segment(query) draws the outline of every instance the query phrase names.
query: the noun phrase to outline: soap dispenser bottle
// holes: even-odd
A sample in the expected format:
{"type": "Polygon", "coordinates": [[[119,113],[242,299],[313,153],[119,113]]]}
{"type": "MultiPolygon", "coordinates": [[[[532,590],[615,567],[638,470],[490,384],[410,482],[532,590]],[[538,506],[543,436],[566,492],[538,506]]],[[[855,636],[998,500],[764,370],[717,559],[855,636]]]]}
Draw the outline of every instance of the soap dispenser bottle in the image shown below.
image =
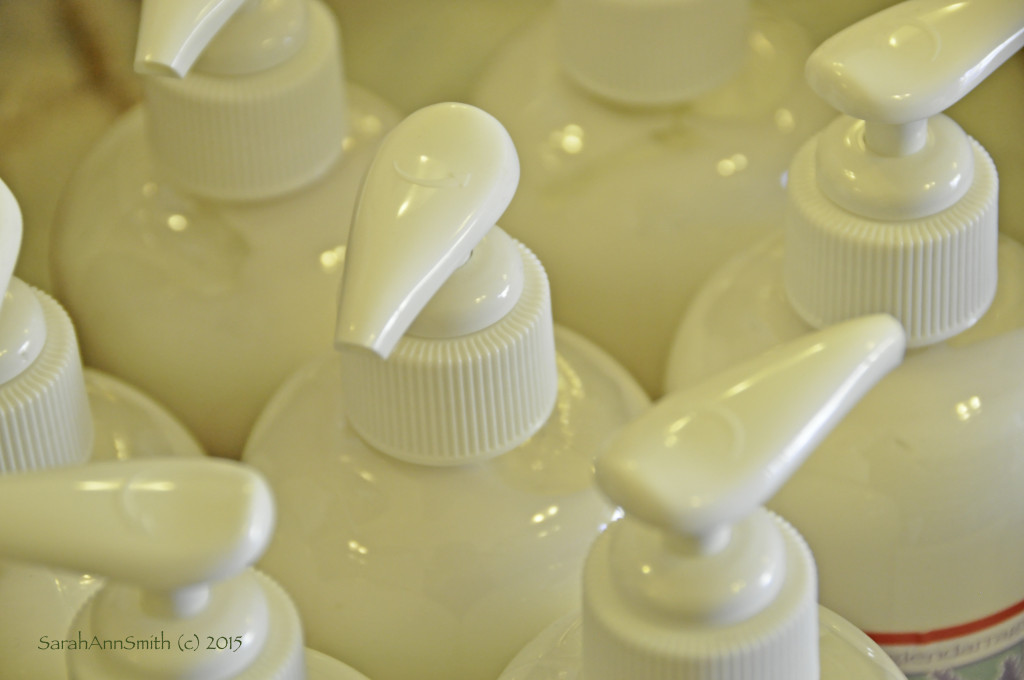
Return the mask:
{"type": "MultiPolygon", "coordinates": [[[[273,497],[265,481],[254,471],[234,461],[140,461],[108,463],[0,478],[0,506],[6,515],[18,514],[20,521],[0,526],[0,555],[102,575],[108,581],[82,607],[69,627],[61,630],[21,629],[21,637],[31,638],[37,655],[58,658],[66,664],[69,680],[191,680],[367,680],[362,675],[320,653],[304,649],[301,625],[296,609],[284,591],[268,577],[250,568],[269,542],[274,522],[273,497]]],[[[6,659],[0,659],[0,672],[6,672],[6,659]]]]}
{"type": "MultiPolygon", "coordinates": [[[[0,478],[35,470],[78,465],[91,461],[167,456],[198,457],[203,455],[197,443],[172,416],[148,397],[116,379],[81,365],[73,326],[67,314],[53,299],[12,276],[23,235],[20,208],[7,186],[0,182],[0,288],[5,292],[0,300],[0,478]]],[[[5,560],[0,561],[0,673],[4,680],[64,680],[64,668],[54,657],[39,654],[34,641],[23,638],[27,629],[60,630],[68,625],[75,611],[97,584],[96,576],[25,565],[5,560]]],[[[9,513],[4,524],[19,525],[27,510],[9,513]]]]}
{"type": "Polygon", "coordinates": [[[592,486],[592,464],[598,447],[613,430],[647,407],[647,398],[627,372],[587,341],[552,324],[547,278],[537,257],[494,225],[517,185],[518,163],[511,139],[493,116],[466,104],[444,103],[414,112],[388,135],[368,173],[350,232],[338,317],[338,351],[307,364],[285,383],[258,420],[242,457],[267,475],[279,503],[278,533],[260,564],[295,597],[312,645],[379,680],[494,679],[517,650],[548,623],[573,608],[578,594],[578,574],[588,545],[614,514],[592,486]]]}
{"type": "Polygon", "coordinates": [[[551,274],[555,319],[595,342],[619,360],[654,397],[659,393],[673,329],[699,285],[718,265],[752,241],[777,229],[783,215],[785,170],[797,147],[835,115],[798,77],[811,45],[798,25],[747,0],[665,0],[657,2],[627,2],[603,0],[558,0],[544,18],[499,52],[479,83],[473,102],[503,121],[520,151],[523,181],[502,222],[510,234],[535,250],[551,274]]]}
{"type": "Polygon", "coordinates": [[[1024,247],[997,232],[997,173],[985,151],[940,111],[968,92],[1024,44],[1024,5],[1015,0],[968,1],[918,0],[891,7],[825,41],[807,63],[808,81],[834,106],[845,113],[797,153],[789,177],[790,206],[785,237],[766,242],[735,259],[711,278],[680,326],[667,383],[676,389],[777,343],[849,317],[885,311],[901,320],[911,348],[906,361],[853,410],[771,503],[808,538],[821,572],[821,601],[875,637],[909,676],[995,677],[1003,659],[1024,655],[1024,465],[1024,428],[1019,415],[1024,407],[1024,247]]]}
{"type": "Polygon", "coordinates": [[[77,168],[59,207],[52,243],[52,272],[56,292],[78,324],[85,362],[132,382],[151,393],[180,417],[212,454],[237,458],[258,411],[285,376],[333,337],[325,310],[334,308],[343,260],[346,231],[358,187],[380,137],[399,117],[375,96],[342,80],[338,31],[331,13],[317,0],[144,0],[135,66],[143,74],[144,102],[120,119],[77,168]]]}
{"type": "Polygon", "coordinates": [[[648,680],[674,678],[693,680],[875,680],[904,678],[893,662],[866,636],[836,614],[816,604],[816,570],[809,546],[785,520],[759,506],[771,497],[850,408],[902,359],[905,338],[899,323],[885,314],[853,320],[796,340],[688,390],[670,394],[620,431],[595,463],[598,487],[625,513],[594,542],[583,572],[582,610],[551,625],[512,661],[500,680],[648,680]]]}

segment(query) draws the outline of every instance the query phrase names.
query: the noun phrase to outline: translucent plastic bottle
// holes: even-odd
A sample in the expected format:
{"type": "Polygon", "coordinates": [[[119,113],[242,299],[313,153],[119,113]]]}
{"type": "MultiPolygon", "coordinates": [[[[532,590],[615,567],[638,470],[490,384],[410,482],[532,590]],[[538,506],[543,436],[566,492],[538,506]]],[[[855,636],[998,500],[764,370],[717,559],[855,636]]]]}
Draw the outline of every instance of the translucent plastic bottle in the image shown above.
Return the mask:
{"type": "Polygon", "coordinates": [[[807,63],[811,85],[845,114],[799,151],[789,174],[790,209],[784,238],[768,241],[739,256],[709,279],[680,327],[669,368],[668,386],[676,388],[787,339],[859,314],[887,311],[901,320],[911,348],[905,362],[864,399],[770,503],[808,538],[821,572],[821,601],[872,635],[910,677],[994,677],[1018,671],[1024,648],[1024,515],[1021,412],[1024,394],[1018,375],[1024,365],[1024,247],[998,232],[997,170],[983,148],[940,111],[965,95],[1024,44],[1024,6],[1017,2],[951,2],[915,0],[882,12],[827,40],[807,63]]]}
{"type": "Polygon", "coordinates": [[[285,586],[297,601],[311,644],[376,679],[494,679],[516,651],[549,622],[572,609],[579,595],[578,573],[588,546],[615,512],[592,486],[593,458],[605,438],[648,405],[642,391],[625,370],[584,339],[552,325],[547,279],[537,257],[494,225],[517,186],[518,164],[510,138],[494,117],[464,104],[439,104],[413,113],[386,138],[369,172],[352,225],[338,316],[338,351],[307,364],[285,383],[259,418],[243,457],[266,474],[279,501],[279,529],[260,566],[285,586]]]}
{"type": "Polygon", "coordinates": [[[334,308],[348,222],[361,178],[383,133],[398,119],[395,112],[375,96],[342,80],[338,30],[329,11],[316,0],[261,2],[253,0],[145,0],[135,66],[143,75],[144,102],[117,121],[78,167],[61,202],[52,242],[52,273],[56,292],[77,322],[86,362],[146,389],[179,416],[212,454],[238,457],[256,415],[284,376],[330,341],[332,330],[327,311],[334,308]]]}
{"type": "Polygon", "coordinates": [[[801,537],[785,520],[759,506],[777,490],[853,404],[902,359],[904,347],[903,331],[893,318],[882,315],[861,318],[800,339],[687,390],[669,395],[618,433],[597,462],[597,484],[626,513],[596,540],[584,567],[582,611],[553,624],[518,655],[500,680],[651,680],[658,678],[741,680],[745,678],[803,680],[904,678],[898,668],[870,639],[836,614],[816,605],[816,574],[813,556],[801,537]]]}
{"type": "Polygon", "coordinates": [[[536,251],[552,276],[554,318],[602,346],[629,369],[652,395],[659,393],[672,332],[694,292],[715,267],[756,239],[777,230],[784,211],[785,171],[796,148],[835,115],[804,83],[800,70],[812,46],[798,25],[747,0],[674,0],[653,3],[558,0],[551,12],[504,47],[484,73],[473,101],[506,124],[522,158],[522,183],[502,222],[510,233],[536,251]]]}
{"type": "MultiPolygon", "coordinates": [[[[0,314],[0,477],[17,476],[34,470],[76,466],[94,461],[165,457],[201,457],[200,447],[182,425],[153,400],[121,381],[94,370],[83,370],[72,323],[62,308],[50,297],[12,276],[21,241],[22,225],[17,201],[0,181],[0,287],[4,292],[0,314]]],[[[66,673],[60,659],[38,652],[38,636],[65,629],[77,609],[98,584],[97,576],[5,561],[0,562],[0,674],[6,680],[64,680],[66,673]]],[[[4,525],[20,526],[29,510],[7,514],[4,525]]]]}

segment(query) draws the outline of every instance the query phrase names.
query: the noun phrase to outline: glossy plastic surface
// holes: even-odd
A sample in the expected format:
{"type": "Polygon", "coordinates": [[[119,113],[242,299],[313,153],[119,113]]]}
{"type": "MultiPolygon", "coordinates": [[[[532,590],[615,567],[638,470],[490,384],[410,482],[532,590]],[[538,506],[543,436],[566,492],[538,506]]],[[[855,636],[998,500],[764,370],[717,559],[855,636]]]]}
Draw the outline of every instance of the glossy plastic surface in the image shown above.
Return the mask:
{"type": "Polygon", "coordinates": [[[33,362],[42,350],[46,337],[46,331],[43,313],[34,294],[26,284],[12,276],[21,246],[23,227],[22,217],[18,202],[4,182],[0,181],[0,384],[8,382],[33,362]]]}
{"type": "MultiPolygon", "coordinates": [[[[502,125],[485,111],[463,104],[447,103],[426,107],[409,116],[385,137],[367,173],[352,223],[338,312],[336,343],[366,347],[386,359],[412,323],[456,270],[462,267],[505,210],[518,184],[519,168],[515,147],[502,125]]],[[[453,337],[477,332],[505,316],[518,301],[507,280],[520,256],[514,247],[505,246],[496,261],[479,273],[485,283],[464,280],[466,308],[441,312],[450,322],[435,321],[433,334],[453,337]],[[489,277],[497,283],[485,285],[489,277]]]]}
{"type": "Polygon", "coordinates": [[[138,73],[184,77],[199,58],[199,69],[209,73],[242,74],[266,70],[292,57],[305,40],[307,28],[304,2],[297,0],[282,2],[261,2],[250,0],[146,0],[142,4],[135,68],[138,73]]]}
{"type": "Polygon", "coordinates": [[[902,327],[887,315],[860,318],[799,338],[685,390],[668,395],[619,431],[596,462],[596,480],[602,492],[625,514],[593,543],[583,573],[583,669],[589,680],[678,677],[699,680],[722,678],[782,678],[818,680],[815,564],[809,548],[789,524],[761,508],[853,406],[902,359],[905,343],[902,327]]]}
{"type": "Polygon", "coordinates": [[[810,85],[836,109],[854,117],[895,125],[912,123],[942,112],[967,94],[1024,45],[1024,5],[1013,0],[910,0],[877,13],[830,38],[822,44],[808,62],[807,74],[810,85]]]}
{"type": "MultiPolygon", "coordinates": [[[[1024,600],[1024,546],[1019,539],[1024,531],[1024,468],[1020,464],[1024,435],[1018,415],[1024,406],[1024,391],[1018,378],[1024,360],[1024,247],[1003,237],[999,252],[999,282],[992,306],[974,327],[944,342],[909,352],[902,366],[883,380],[845,419],[768,505],[791,521],[810,543],[819,566],[821,602],[869,633],[904,639],[930,631],[946,631],[948,645],[971,639],[964,655],[933,647],[927,636],[900,646],[885,646],[909,675],[949,669],[983,655],[1017,654],[1024,643],[1013,608],[1024,600]],[[971,638],[958,638],[954,628],[965,624],[976,631],[971,638]],[[983,623],[994,615],[1003,617],[998,627],[983,623]]],[[[681,326],[670,366],[668,386],[675,389],[810,330],[788,305],[782,287],[783,244],[775,238],[735,259],[710,279],[681,326]]]]}
{"type": "Polygon", "coordinates": [[[509,658],[545,625],[578,604],[580,571],[588,545],[614,514],[592,486],[593,457],[613,430],[639,413],[648,403],[637,385],[606,355],[568,331],[557,330],[559,396],[552,416],[523,446],[486,461],[442,468],[408,464],[368,448],[346,422],[338,357],[330,354],[304,367],[285,384],[260,417],[243,458],[268,476],[278,502],[278,528],[261,567],[280,581],[296,599],[306,627],[308,643],[376,679],[495,678],[509,658]]]}
{"type": "MultiPolygon", "coordinates": [[[[67,673],[63,652],[50,648],[51,642],[64,639],[73,616],[101,583],[98,576],[7,561],[0,562],[0,601],[4,602],[4,615],[0,619],[0,674],[7,680],[65,680],[67,673]]],[[[85,369],[86,387],[94,422],[92,461],[109,461],[171,456],[198,457],[202,452],[192,436],[156,402],[118,380],[94,370],[85,369]]]]}
{"type": "MultiPolygon", "coordinates": [[[[818,607],[820,680],[903,680],[904,675],[878,646],[848,622],[824,607],[818,607]]],[[[553,623],[516,656],[498,680],[585,680],[582,671],[582,632],[580,614],[573,613],[553,623]]]]}
{"type": "Polygon", "coordinates": [[[206,459],[187,460],[157,459],[63,467],[43,472],[0,477],[0,509],[6,514],[25,512],[22,522],[5,525],[0,534],[6,556],[20,560],[97,573],[116,580],[135,583],[149,590],[170,592],[227,578],[257,560],[269,541],[274,519],[273,498],[265,481],[252,470],[236,463],[206,459]]]}
{"type": "Polygon", "coordinates": [[[658,393],[671,333],[696,287],[717,265],[751,241],[777,228],[782,219],[784,174],[794,151],[835,114],[804,84],[801,71],[812,46],[797,25],[754,6],[745,44],[747,52],[741,70],[724,84],[682,106],[641,108],[610,104],[592,96],[570,82],[559,66],[557,30],[553,14],[546,14],[507,44],[485,71],[473,100],[504,123],[519,151],[522,175],[519,189],[501,222],[502,227],[537,253],[551,275],[555,319],[596,342],[626,366],[652,395],[658,393]]]}
{"type": "Polygon", "coordinates": [[[863,121],[861,128],[844,123],[823,132],[817,157],[817,180],[823,192],[846,209],[864,217],[882,220],[916,219],[941,212],[961,199],[973,182],[973,154],[964,131],[939,114],[969,93],[1024,45],[1024,6],[1014,0],[980,1],[916,0],[903,2],[859,22],[825,41],[808,59],[806,73],[811,87],[840,112],[863,121]]]}
{"type": "Polygon", "coordinates": [[[344,158],[321,179],[297,193],[277,199],[252,202],[210,202],[181,193],[163,178],[146,149],[141,108],[124,117],[82,164],[69,187],[53,237],[53,274],[57,293],[76,321],[85,362],[134,383],[167,405],[215,455],[237,457],[260,408],[289,371],[331,344],[347,228],[360,180],[384,131],[394,124],[397,116],[373,95],[350,86],[351,134],[346,138],[344,158]]]}
{"type": "Polygon", "coordinates": [[[267,483],[254,469],[226,460],[163,460],[111,462],[61,468],[1,478],[5,502],[29,512],[28,521],[0,532],[0,549],[4,554],[34,562],[95,571],[111,580],[82,607],[67,631],[67,640],[122,641],[69,647],[65,655],[71,680],[127,680],[145,676],[182,680],[200,677],[212,680],[302,679],[302,630],[294,607],[278,586],[247,567],[261,554],[269,539],[274,519],[273,500],[267,483]]]}

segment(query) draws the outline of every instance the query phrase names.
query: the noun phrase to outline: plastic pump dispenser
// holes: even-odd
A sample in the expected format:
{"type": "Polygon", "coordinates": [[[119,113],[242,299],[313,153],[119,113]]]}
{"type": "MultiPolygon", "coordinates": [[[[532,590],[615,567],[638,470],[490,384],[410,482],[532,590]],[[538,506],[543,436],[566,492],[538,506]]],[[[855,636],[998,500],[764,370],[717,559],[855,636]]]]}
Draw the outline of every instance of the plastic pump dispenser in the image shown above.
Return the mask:
{"type": "Polygon", "coordinates": [[[785,170],[797,147],[835,115],[797,75],[812,46],[798,25],[745,0],[661,0],[653,3],[618,0],[557,0],[552,10],[500,51],[478,85],[474,102],[503,121],[520,151],[523,181],[502,222],[510,234],[533,247],[551,272],[554,318],[603,347],[632,372],[651,395],[658,395],[673,329],[698,285],[720,264],[745,244],[771,232],[783,219],[785,170]]]}
{"type": "Polygon", "coordinates": [[[598,444],[647,405],[646,397],[624,370],[584,340],[552,325],[547,279],[537,257],[494,225],[515,191],[519,163],[508,133],[491,115],[466,104],[444,103],[414,112],[388,135],[368,173],[351,229],[337,319],[337,352],[300,370],[284,384],[258,421],[243,458],[267,474],[282,508],[278,535],[260,564],[295,596],[313,645],[378,679],[494,678],[514,652],[549,622],[571,609],[578,595],[578,574],[587,546],[614,514],[593,487],[591,470],[598,444]]]}
{"type": "Polygon", "coordinates": [[[376,97],[343,81],[338,31],[330,11],[316,0],[143,0],[135,67],[143,76],[144,103],[121,118],[78,168],[60,207],[54,238],[53,273],[56,290],[78,322],[86,361],[143,386],[174,410],[213,454],[237,457],[259,409],[288,372],[315,352],[332,333],[320,310],[333,309],[343,260],[345,229],[362,175],[383,132],[397,120],[397,115],[376,97]]]}
{"type": "Polygon", "coordinates": [[[549,418],[557,393],[554,339],[546,285],[537,285],[544,272],[536,262],[527,263],[520,246],[494,225],[514,193],[520,172],[514,145],[499,122],[477,109],[462,105],[444,104],[420,110],[405,120],[401,131],[386,138],[371,169],[354,221],[340,299],[336,340],[342,350],[343,378],[353,398],[347,408],[353,426],[371,445],[406,461],[430,464],[452,464],[495,456],[519,445],[549,418]],[[528,297],[523,298],[526,277],[531,279],[528,297]],[[456,409],[437,409],[441,405],[458,404],[456,409]]]}
{"type": "Polygon", "coordinates": [[[1019,577],[1024,565],[1024,499],[1020,499],[1020,414],[1024,397],[1016,372],[1024,362],[1024,247],[997,232],[997,171],[985,151],[940,111],[965,95],[1024,44],[1024,6],[1011,0],[969,1],[914,0],[886,9],[825,41],[808,62],[808,81],[832,104],[846,113],[798,152],[789,175],[790,209],[785,238],[766,242],[733,260],[707,282],[679,329],[666,384],[678,390],[715,370],[823,325],[870,312],[889,312],[903,324],[911,350],[906,361],[860,404],[822,445],[821,451],[769,504],[797,526],[813,549],[821,571],[821,601],[873,636],[908,675],[957,673],[963,677],[999,672],[1000,664],[1018,664],[1024,644],[1024,588],[1019,577]]]}
{"type": "Polygon", "coordinates": [[[905,342],[901,327],[890,316],[878,315],[851,321],[797,340],[692,388],[667,396],[617,434],[596,464],[597,485],[626,514],[595,542],[584,571],[582,618],[558,622],[512,662],[502,679],[580,678],[591,680],[679,678],[690,680],[811,680],[835,678],[903,678],[902,673],[869,639],[842,619],[816,605],[816,571],[810,549],[787,522],[759,506],[771,498],[849,409],[902,359],[905,342]]]}
{"type": "Polygon", "coordinates": [[[257,559],[270,540],[274,518],[273,498],[265,480],[249,468],[224,461],[174,461],[166,460],[100,464],[0,479],[0,505],[7,515],[17,514],[23,520],[0,528],[0,553],[10,558],[103,575],[109,580],[82,608],[69,629],[47,635],[48,653],[64,655],[71,680],[134,680],[138,678],[226,680],[358,680],[364,677],[321,654],[304,652],[301,625],[296,610],[286,594],[268,578],[247,567],[257,559]]]}
{"type": "Polygon", "coordinates": [[[987,153],[942,111],[963,97],[1024,45],[1024,6],[1012,0],[956,3],[921,0],[899,4],[833,37],[816,50],[806,65],[809,83],[822,97],[844,114],[817,137],[816,150],[809,146],[795,159],[791,180],[792,211],[788,225],[786,291],[796,310],[809,324],[817,327],[871,311],[885,311],[898,317],[907,329],[909,346],[926,345],[950,337],[974,325],[991,304],[997,283],[997,172],[987,153]]]}
{"type": "MultiPolygon", "coordinates": [[[[0,479],[36,470],[77,465],[94,460],[165,456],[199,457],[202,451],[186,431],[157,404],[121,382],[92,370],[83,370],[72,323],[62,308],[51,298],[12,276],[22,237],[22,221],[18,204],[6,186],[0,181],[0,286],[4,292],[0,305],[0,479]]],[[[57,656],[39,653],[37,639],[40,634],[62,632],[81,603],[98,584],[97,577],[19,564],[0,560],[0,598],[5,616],[0,617],[0,675],[6,680],[62,680],[67,676],[57,656]]],[[[17,509],[18,521],[6,523],[21,527],[24,509],[17,509]]]]}
{"type": "Polygon", "coordinates": [[[147,0],[143,3],[135,63],[136,72],[158,77],[145,80],[150,138],[164,169],[177,184],[193,194],[231,200],[268,198],[282,194],[319,177],[341,152],[348,121],[335,50],[326,49],[310,61],[299,58],[299,50],[310,41],[310,32],[329,22],[307,0],[214,0],[147,0]],[[194,65],[197,72],[194,78],[186,78],[194,65]]]}

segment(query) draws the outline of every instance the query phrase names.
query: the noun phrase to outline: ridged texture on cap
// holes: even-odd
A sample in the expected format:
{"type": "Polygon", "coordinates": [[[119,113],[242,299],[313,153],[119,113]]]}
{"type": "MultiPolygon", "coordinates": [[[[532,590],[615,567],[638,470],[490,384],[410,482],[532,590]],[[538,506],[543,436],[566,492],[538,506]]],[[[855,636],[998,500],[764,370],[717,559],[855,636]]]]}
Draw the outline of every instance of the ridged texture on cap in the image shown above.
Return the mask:
{"type": "Polygon", "coordinates": [[[540,262],[525,246],[517,243],[524,260],[524,288],[519,302],[507,316],[484,330],[454,339],[424,339],[405,336],[386,361],[369,352],[347,349],[340,351],[346,411],[352,426],[372,447],[405,461],[433,465],[452,465],[492,457],[517,447],[533,434],[550,417],[557,395],[557,375],[548,279],[540,262]]]}
{"type": "Polygon", "coordinates": [[[157,165],[167,178],[195,195],[225,200],[244,200],[273,197],[301,187],[324,173],[340,155],[348,124],[337,27],[330,12],[319,3],[309,3],[309,34],[306,44],[293,58],[264,72],[241,76],[211,76],[194,71],[181,80],[167,77],[145,77],[144,84],[148,131],[157,165]]]}
{"type": "Polygon", "coordinates": [[[989,154],[974,140],[975,178],[966,195],[950,208],[926,218],[896,222],[883,222],[860,217],[843,209],[824,196],[816,184],[814,161],[816,140],[809,141],[796,156],[789,175],[789,213],[786,226],[785,289],[796,312],[811,326],[821,328],[843,320],[871,313],[888,313],[898,319],[906,330],[908,347],[922,346],[946,339],[973,325],[991,305],[996,286],[998,175],[989,154]]]}
{"type": "Polygon", "coordinates": [[[750,619],[736,624],[719,626],[669,620],[655,621],[641,614],[622,598],[601,562],[607,559],[607,551],[597,548],[611,540],[608,531],[599,538],[584,570],[583,622],[583,677],[587,680],[621,680],[627,678],[643,678],[652,680],[819,680],[817,593],[816,576],[810,550],[800,535],[783,519],[773,516],[785,538],[788,558],[785,584],[774,602],[750,619]]]}
{"type": "Polygon", "coordinates": [[[14,378],[0,386],[0,474],[58,467],[86,462],[92,453],[93,428],[77,342],[70,318],[59,304],[46,294],[33,289],[43,309],[47,330],[46,342],[40,354],[30,366],[14,378]]]}

